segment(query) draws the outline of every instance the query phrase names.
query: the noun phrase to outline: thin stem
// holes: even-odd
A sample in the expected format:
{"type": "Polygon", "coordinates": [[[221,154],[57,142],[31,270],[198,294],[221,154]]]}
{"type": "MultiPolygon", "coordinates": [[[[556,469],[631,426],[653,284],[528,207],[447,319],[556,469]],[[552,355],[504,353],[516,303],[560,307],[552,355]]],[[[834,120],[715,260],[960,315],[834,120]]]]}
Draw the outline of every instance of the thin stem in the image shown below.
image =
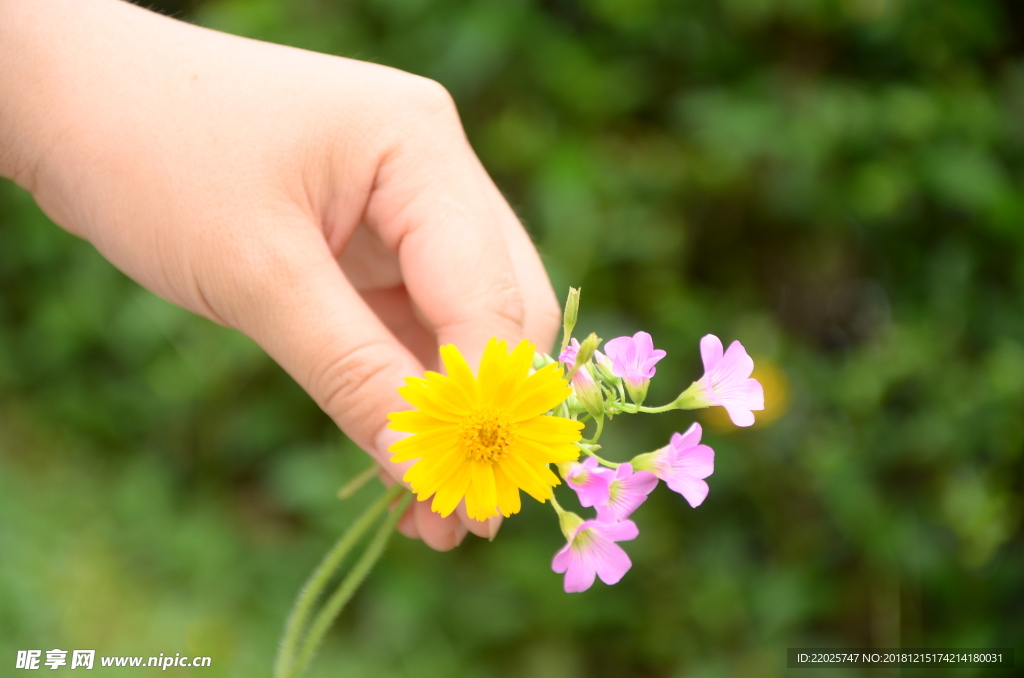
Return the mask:
{"type": "Polygon", "coordinates": [[[661,413],[679,409],[688,409],[680,407],[676,400],[666,405],[655,407],[640,406],[633,404],[622,403],[616,406],[613,406],[616,413],[635,413],[639,412],[648,413],[661,413]]]}
{"type": "Polygon", "coordinates": [[[373,464],[363,471],[339,489],[337,495],[339,499],[345,500],[351,497],[370,481],[378,475],[380,468],[377,464],[373,464]]]}
{"type": "Polygon", "coordinates": [[[621,464],[607,460],[601,457],[595,453],[591,451],[585,449],[583,450],[587,455],[596,459],[601,465],[606,466],[610,468],[618,468],[621,464]]]}
{"type": "Polygon", "coordinates": [[[593,437],[583,441],[589,444],[596,444],[602,434],[604,422],[604,418],[603,416],[596,419],[597,425],[595,433],[593,437]]]}
{"type": "Polygon", "coordinates": [[[295,678],[302,675],[315,654],[325,634],[345,605],[349,601],[381,556],[397,523],[412,499],[412,494],[407,492],[399,500],[382,523],[361,557],[341,582],[335,591],[325,604],[310,627],[290,677],[295,678]]]}
{"type": "Polygon", "coordinates": [[[657,407],[651,407],[639,406],[637,411],[647,413],[660,413],[670,411],[676,409],[680,409],[675,401],[671,403],[657,407]]]}
{"type": "Polygon", "coordinates": [[[404,488],[397,484],[387,490],[359,516],[325,556],[304,585],[299,594],[286,622],[275,665],[274,678],[286,678],[290,675],[294,657],[300,637],[304,629],[312,607],[347,554],[362,537],[404,488]]]}

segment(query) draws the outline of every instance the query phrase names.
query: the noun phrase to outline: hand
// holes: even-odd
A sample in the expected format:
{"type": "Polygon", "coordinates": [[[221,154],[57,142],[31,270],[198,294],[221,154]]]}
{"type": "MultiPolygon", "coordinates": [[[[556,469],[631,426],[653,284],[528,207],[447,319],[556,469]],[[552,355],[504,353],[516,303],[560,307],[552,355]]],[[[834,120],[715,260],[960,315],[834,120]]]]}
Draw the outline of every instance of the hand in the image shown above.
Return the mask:
{"type": "MultiPolygon", "coordinates": [[[[514,342],[524,337],[549,350],[560,323],[558,306],[541,262],[526,233],[468,145],[451,98],[439,84],[394,69],[235,37],[178,22],[116,0],[0,0],[0,172],[26,187],[53,221],[87,240],[121,270],[165,299],[250,336],[293,376],[345,432],[397,480],[405,470],[390,463],[387,448],[399,435],[386,428],[387,413],[408,407],[395,391],[405,378],[435,367],[438,344],[456,343],[473,364],[492,335],[514,342]]],[[[433,514],[425,501],[404,517],[399,529],[441,551],[456,546],[469,530],[491,537],[498,525],[433,514]]]]}

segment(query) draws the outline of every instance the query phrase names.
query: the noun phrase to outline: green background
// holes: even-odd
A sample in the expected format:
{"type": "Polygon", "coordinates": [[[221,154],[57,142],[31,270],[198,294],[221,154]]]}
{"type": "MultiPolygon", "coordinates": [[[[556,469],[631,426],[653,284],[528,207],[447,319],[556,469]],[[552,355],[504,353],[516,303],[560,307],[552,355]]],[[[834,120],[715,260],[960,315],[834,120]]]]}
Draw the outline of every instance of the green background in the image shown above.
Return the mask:
{"type": "MultiPolygon", "coordinates": [[[[642,535],[626,546],[635,564],[620,584],[568,596],[548,564],[563,540],[549,508],[529,501],[492,544],[472,537],[457,551],[440,554],[400,537],[330,635],[313,676],[715,677],[784,675],[787,646],[1016,647],[1018,667],[1024,660],[1024,11],[1015,0],[299,0],[157,1],[158,9],[228,32],[383,63],[437,79],[451,90],[474,147],[537,241],[560,296],[570,284],[584,288],[580,330],[608,338],[646,328],[666,351],[649,400],[666,401],[701,374],[697,342],[707,332],[745,342],[768,385],[766,423],[741,432],[712,417],[702,419],[717,462],[708,500],[696,510],[662,486],[635,516],[642,535]]],[[[128,281],[85,244],[48,223],[29,197],[8,182],[0,184],[0,668],[12,674],[17,649],[96,649],[100,655],[201,654],[214,658],[210,669],[110,670],[111,675],[267,676],[282,620],[304,576],[375,489],[342,504],[333,492],[367,463],[302,391],[249,340],[169,305],[128,281]]],[[[605,446],[613,459],[661,446],[693,417],[674,414],[612,421],[605,446]]],[[[890,672],[813,670],[799,675],[898,675],[890,672]]],[[[961,668],[944,675],[1000,675],[961,668]]]]}

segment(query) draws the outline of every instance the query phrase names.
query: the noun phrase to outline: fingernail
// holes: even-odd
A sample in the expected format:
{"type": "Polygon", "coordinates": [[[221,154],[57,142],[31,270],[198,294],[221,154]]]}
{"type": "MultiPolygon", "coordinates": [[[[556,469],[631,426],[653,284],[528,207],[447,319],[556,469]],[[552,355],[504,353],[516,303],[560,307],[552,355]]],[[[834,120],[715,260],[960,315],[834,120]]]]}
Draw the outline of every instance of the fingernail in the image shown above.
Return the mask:
{"type": "Polygon", "coordinates": [[[502,520],[500,516],[493,516],[487,520],[488,536],[489,541],[493,542],[499,530],[502,523],[502,520]]]}

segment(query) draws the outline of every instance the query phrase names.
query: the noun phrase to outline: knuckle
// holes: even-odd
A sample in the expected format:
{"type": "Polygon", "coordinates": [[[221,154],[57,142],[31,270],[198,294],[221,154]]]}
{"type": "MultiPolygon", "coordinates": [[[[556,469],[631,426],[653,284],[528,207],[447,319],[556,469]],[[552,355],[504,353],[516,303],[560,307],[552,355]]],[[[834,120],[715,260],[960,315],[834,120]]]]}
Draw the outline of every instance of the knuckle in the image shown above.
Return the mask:
{"type": "Polygon", "coordinates": [[[427,78],[415,76],[409,82],[407,97],[414,112],[427,117],[441,116],[446,117],[457,117],[457,108],[454,100],[449,91],[437,81],[427,78]]]}
{"type": "MultiPolygon", "coordinates": [[[[375,343],[369,343],[354,347],[314,367],[314,372],[309,381],[313,395],[322,409],[338,421],[359,422],[369,422],[378,404],[374,395],[382,389],[367,388],[368,385],[391,377],[395,369],[394,364],[385,358],[386,353],[383,346],[375,343]]],[[[395,384],[400,381],[395,374],[395,384]]]]}

